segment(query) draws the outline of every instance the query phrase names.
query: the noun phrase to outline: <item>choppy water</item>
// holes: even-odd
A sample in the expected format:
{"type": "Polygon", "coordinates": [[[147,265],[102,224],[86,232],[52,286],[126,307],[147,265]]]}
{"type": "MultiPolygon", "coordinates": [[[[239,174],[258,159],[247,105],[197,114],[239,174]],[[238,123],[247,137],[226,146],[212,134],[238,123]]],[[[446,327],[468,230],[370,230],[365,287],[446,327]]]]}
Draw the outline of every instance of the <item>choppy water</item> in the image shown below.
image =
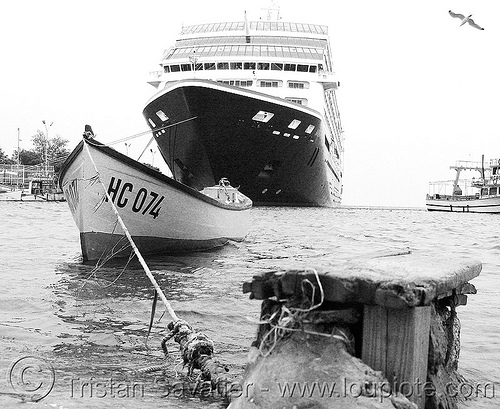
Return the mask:
{"type": "MultiPolygon", "coordinates": [[[[92,266],[81,263],[78,233],[65,203],[30,203],[0,202],[0,392],[12,392],[8,376],[16,370],[16,360],[28,356],[43,358],[53,366],[56,380],[53,391],[36,406],[61,408],[122,407],[224,408],[226,404],[220,398],[204,399],[173,396],[165,397],[167,383],[180,379],[185,372],[179,364],[180,377],[176,379],[174,367],[163,376],[139,375],[134,370],[162,362],[160,341],[170,317],[166,316],[158,323],[159,313],[147,346],[145,342],[152,301],[152,289],[139,264],[135,261],[123,269],[123,262],[110,264],[91,276],[92,266]]],[[[336,209],[284,208],[254,208],[252,230],[244,242],[230,244],[219,250],[183,256],[149,258],[148,263],[177,314],[214,340],[218,360],[226,364],[236,379],[242,374],[248,348],[255,335],[256,326],[245,318],[258,318],[261,302],[249,300],[242,292],[242,283],[258,273],[288,266],[319,266],[324,263],[390,249],[408,248],[414,252],[429,253],[440,259],[474,258],[484,263],[481,275],[472,281],[479,293],[469,297],[468,306],[457,309],[462,323],[460,371],[471,382],[492,382],[500,395],[500,302],[498,296],[500,285],[500,217],[495,215],[429,213],[420,209],[402,209],[341,207],[336,209]]],[[[500,399],[477,398],[462,407],[497,407],[500,399]]],[[[19,399],[0,394],[0,407],[17,407],[19,399]]]]}

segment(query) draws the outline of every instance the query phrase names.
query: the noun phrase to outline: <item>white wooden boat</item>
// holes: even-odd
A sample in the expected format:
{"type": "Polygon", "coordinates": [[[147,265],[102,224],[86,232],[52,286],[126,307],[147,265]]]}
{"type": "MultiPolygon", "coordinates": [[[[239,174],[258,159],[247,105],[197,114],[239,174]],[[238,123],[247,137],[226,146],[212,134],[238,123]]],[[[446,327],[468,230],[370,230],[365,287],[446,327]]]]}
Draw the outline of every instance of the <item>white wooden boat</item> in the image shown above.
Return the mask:
{"type": "Polygon", "coordinates": [[[0,201],[21,201],[22,191],[22,189],[11,189],[10,187],[4,186],[0,186],[0,201]]]}
{"type": "Polygon", "coordinates": [[[488,168],[484,167],[484,155],[481,162],[462,161],[458,161],[455,166],[450,166],[450,169],[456,169],[456,176],[454,181],[430,182],[430,191],[426,198],[426,208],[430,211],[459,212],[482,213],[500,213],[500,159],[491,159],[488,168]],[[479,178],[465,179],[460,179],[460,175],[461,171],[475,171],[479,172],[479,178]]]}
{"type": "Polygon", "coordinates": [[[249,225],[249,212],[252,206],[251,200],[226,183],[207,189],[205,194],[187,186],[92,139],[84,137],[62,166],[59,182],[79,230],[83,259],[92,260],[130,255],[131,250],[104,190],[104,186],[135,243],[142,254],[164,254],[204,250],[224,245],[230,240],[241,241],[246,235],[249,225]]]}

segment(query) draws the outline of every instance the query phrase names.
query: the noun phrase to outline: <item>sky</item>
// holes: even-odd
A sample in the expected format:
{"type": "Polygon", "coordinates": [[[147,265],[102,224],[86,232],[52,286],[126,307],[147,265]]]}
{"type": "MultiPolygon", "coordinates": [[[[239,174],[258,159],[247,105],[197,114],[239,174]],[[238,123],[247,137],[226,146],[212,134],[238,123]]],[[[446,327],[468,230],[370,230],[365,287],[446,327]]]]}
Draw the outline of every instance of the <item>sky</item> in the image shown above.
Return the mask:
{"type": "MultiPolygon", "coordinates": [[[[329,26],[335,73],[340,84],[337,96],[345,138],[343,204],[363,206],[424,207],[429,181],[454,179],[454,172],[448,168],[458,160],[480,161],[483,153],[487,159],[499,158],[500,56],[498,52],[500,3],[496,0],[423,0],[416,2],[393,0],[289,0],[279,2],[282,21],[322,24],[329,26]],[[481,31],[450,17],[449,9],[465,15],[473,14],[474,21],[486,29],[481,31]]],[[[31,149],[31,138],[38,130],[45,131],[43,120],[49,125],[49,137],[57,135],[69,140],[68,148],[72,149],[80,140],[85,124],[90,124],[100,141],[106,143],[149,130],[141,111],[157,90],[146,82],[149,72],[158,70],[162,52],[173,44],[183,25],[224,21],[242,21],[246,9],[250,21],[265,16],[269,1],[257,0],[250,3],[227,0],[177,2],[153,0],[130,2],[114,0],[17,0],[0,4],[0,147],[9,155],[17,148],[19,127],[21,149],[31,149]]],[[[138,155],[148,143],[149,136],[131,140],[130,153],[138,155]]],[[[158,163],[160,157],[147,152],[141,160],[158,163]]],[[[121,143],[116,149],[126,151],[121,143]]]]}

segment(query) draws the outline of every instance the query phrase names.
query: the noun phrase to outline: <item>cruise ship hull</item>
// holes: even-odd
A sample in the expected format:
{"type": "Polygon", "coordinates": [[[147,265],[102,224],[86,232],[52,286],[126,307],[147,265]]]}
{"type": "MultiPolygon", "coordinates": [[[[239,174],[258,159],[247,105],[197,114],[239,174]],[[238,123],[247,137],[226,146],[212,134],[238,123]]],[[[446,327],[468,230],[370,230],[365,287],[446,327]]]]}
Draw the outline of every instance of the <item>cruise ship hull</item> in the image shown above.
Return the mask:
{"type": "Polygon", "coordinates": [[[312,109],[261,93],[205,80],[183,80],[168,86],[149,101],[143,113],[152,129],[160,151],[175,179],[196,189],[212,185],[223,177],[227,178],[257,205],[323,206],[330,207],[340,203],[342,172],[328,141],[323,116],[312,109]]]}

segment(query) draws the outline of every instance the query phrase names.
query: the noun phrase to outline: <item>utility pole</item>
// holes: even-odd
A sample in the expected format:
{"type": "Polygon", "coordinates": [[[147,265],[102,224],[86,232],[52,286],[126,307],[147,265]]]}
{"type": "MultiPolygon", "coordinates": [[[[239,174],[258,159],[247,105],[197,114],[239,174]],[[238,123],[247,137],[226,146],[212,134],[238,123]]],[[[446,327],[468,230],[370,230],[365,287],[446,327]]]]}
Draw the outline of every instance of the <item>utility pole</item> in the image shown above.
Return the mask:
{"type": "MultiPolygon", "coordinates": [[[[17,132],[18,130],[17,141],[17,164],[17,176],[16,178],[17,182],[16,182],[18,189],[19,187],[19,180],[20,162],[20,140],[21,142],[20,135],[20,129],[18,126],[17,132]]],[[[23,171],[23,176],[24,174],[24,169],[23,171]]]]}
{"type": "Polygon", "coordinates": [[[47,128],[47,124],[45,120],[42,120],[43,125],[44,124],[46,132],[45,136],[44,147],[44,152],[45,172],[45,176],[47,179],[48,175],[48,144],[49,140],[48,129],[49,128],[53,125],[53,120],[47,128]]]}
{"type": "Polygon", "coordinates": [[[18,143],[17,156],[17,160],[18,168],[20,165],[20,140],[21,142],[20,135],[20,129],[18,126],[18,143]]]}

